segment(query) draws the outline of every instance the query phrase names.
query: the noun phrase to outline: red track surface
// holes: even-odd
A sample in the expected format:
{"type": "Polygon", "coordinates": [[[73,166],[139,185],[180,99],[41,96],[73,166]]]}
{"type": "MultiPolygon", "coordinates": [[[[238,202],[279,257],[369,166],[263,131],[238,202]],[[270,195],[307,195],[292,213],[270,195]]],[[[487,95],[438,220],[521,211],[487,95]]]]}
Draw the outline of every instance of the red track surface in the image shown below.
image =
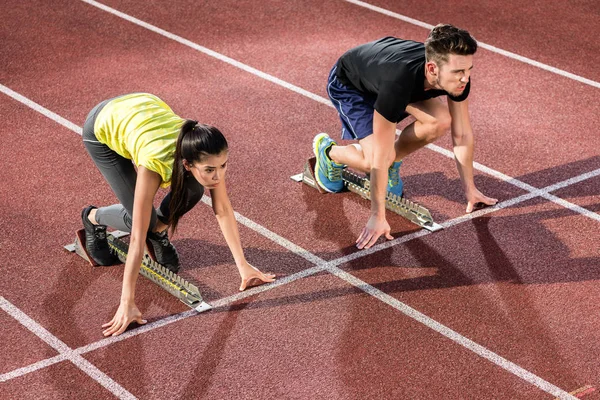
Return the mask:
{"type": "MultiPolygon", "coordinates": [[[[408,197],[427,206],[445,230],[427,235],[397,215],[388,217],[396,240],[365,254],[352,246],[368,215],[368,203],[351,194],[324,195],[290,180],[311,153],[311,137],[323,130],[337,137],[340,127],[333,108],[78,0],[5,2],[1,6],[0,84],[81,127],[89,109],[103,99],[136,90],[159,94],[178,114],[217,125],[227,136],[231,145],[230,194],[234,207],[245,219],[239,224],[246,255],[252,263],[279,276],[278,284],[254,289],[237,299],[238,274],[209,207],[200,204],[183,220],[174,241],[184,260],[183,276],[198,284],[206,299],[218,307],[196,316],[171,296],[142,278],[138,284],[137,303],[151,323],[143,328],[133,327],[117,341],[102,339],[100,325],[115,313],[123,267],[94,268],[62,249],[80,226],[79,212],[86,204],[111,204],[115,198],[85,152],[79,135],[6,94],[0,94],[2,178],[0,260],[0,344],[0,398],[80,398],[335,399],[552,399],[591,384],[583,399],[600,398],[599,315],[600,177],[592,177],[532,198],[506,204],[463,222],[464,200],[453,159],[427,148],[408,157],[402,170],[408,197]],[[324,261],[334,261],[329,273],[310,270],[324,261]]],[[[423,41],[428,30],[342,0],[306,1],[110,1],[106,5],[324,98],[326,74],[339,55],[356,44],[390,34],[423,41]]],[[[470,107],[476,136],[476,162],[540,189],[600,169],[600,109],[597,88],[481,48],[477,54],[470,107]]],[[[451,22],[470,30],[480,41],[598,82],[600,11],[595,1],[579,1],[563,9],[538,1],[522,6],[479,2],[465,8],[461,2],[445,8],[436,3],[378,0],[376,6],[428,23],[451,22]]],[[[483,192],[508,202],[528,193],[526,186],[478,171],[475,181],[483,192]]],[[[448,137],[435,144],[450,150],[448,137]]]]}

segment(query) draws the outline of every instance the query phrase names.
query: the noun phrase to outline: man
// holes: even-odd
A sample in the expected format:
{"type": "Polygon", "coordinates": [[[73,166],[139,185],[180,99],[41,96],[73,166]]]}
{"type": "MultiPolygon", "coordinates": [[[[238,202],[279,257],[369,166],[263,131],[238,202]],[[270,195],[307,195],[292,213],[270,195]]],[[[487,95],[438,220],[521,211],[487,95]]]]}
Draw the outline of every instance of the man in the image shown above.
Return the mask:
{"type": "Polygon", "coordinates": [[[328,85],[328,93],[342,120],[342,138],[358,140],[358,144],[339,146],[323,132],[315,137],[313,145],[317,160],[315,173],[318,183],[328,192],[340,192],[344,187],[340,172],[347,166],[370,174],[371,188],[371,216],[356,242],[358,248],[370,248],[382,234],[388,239],[393,239],[385,215],[386,190],[398,195],[403,194],[403,185],[399,175],[399,169],[404,157],[440,137],[450,128],[452,134],[455,158],[467,200],[467,213],[472,212],[476,204],[495,205],[497,200],[484,195],[475,187],[473,177],[473,135],[469,118],[467,97],[469,93],[473,54],[477,51],[477,43],[468,32],[449,25],[440,24],[432,29],[425,43],[388,37],[353,48],[340,58],[330,73],[328,85]],[[417,121],[409,125],[396,137],[396,124],[411,114],[417,121]],[[437,97],[447,95],[447,106],[437,97]]]}

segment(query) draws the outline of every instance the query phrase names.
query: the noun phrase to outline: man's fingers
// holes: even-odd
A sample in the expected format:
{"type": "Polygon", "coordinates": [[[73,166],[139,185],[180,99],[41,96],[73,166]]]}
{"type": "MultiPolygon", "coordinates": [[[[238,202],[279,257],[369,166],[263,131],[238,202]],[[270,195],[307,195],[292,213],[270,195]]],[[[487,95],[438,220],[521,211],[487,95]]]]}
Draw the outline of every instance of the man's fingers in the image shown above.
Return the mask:
{"type": "Polygon", "coordinates": [[[260,279],[264,282],[273,282],[275,279],[275,275],[273,274],[262,274],[262,276],[258,279],[260,279]]]}
{"type": "Polygon", "coordinates": [[[147,323],[147,320],[142,319],[140,315],[139,317],[136,318],[136,322],[141,325],[143,325],[147,323]]]}
{"type": "Polygon", "coordinates": [[[498,199],[486,197],[483,202],[487,205],[493,205],[497,204],[498,200],[498,199]]]}
{"type": "Polygon", "coordinates": [[[111,327],[107,329],[103,332],[104,336],[108,336],[112,335],[115,331],[119,329],[120,325],[118,322],[115,322],[111,327]]]}
{"type": "Polygon", "coordinates": [[[390,232],[386,233],[386,237],[388,240],[392,240],[395,238],[389,233],[390,232]]]}
{"type": "Polygon", "coordinates": [[[119,335],[125,331],[129,324],[130,323],[125,323],[127,324],[122,324],[120,328],[117,332],[113,333],[112,336],[116,336],[119,335]]]}
{"type": "Polygon", "coordinates": [[[466,213],[471,213],[473,211],[474,205],[472,202],[470,202],[467,204],[466,213]]]}

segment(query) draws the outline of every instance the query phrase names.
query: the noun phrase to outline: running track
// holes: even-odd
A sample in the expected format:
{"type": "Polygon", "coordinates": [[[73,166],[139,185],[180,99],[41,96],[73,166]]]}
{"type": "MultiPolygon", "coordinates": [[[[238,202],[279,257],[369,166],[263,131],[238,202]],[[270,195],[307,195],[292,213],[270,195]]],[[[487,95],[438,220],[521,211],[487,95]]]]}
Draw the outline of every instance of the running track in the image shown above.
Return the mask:
{"type": "Polygon", "coordinates": [[[172,2],[60,0],[53,2],[7,0],[0,5],[3,21],[0,31],[0,94],[2,178],[0,260],[1,398],[54,398],[367,399],[507,399],[600,398],[598,306],[600,197],[600,107],[597,102],[600,85],[599,7],[594,1],[579,1],[566,8],[541,1],[501,6],[489,0],[470,5],[449,1],[447,9],[429,2],[377,0],[367,4],[357,0],[172,2]],[[115,199],[89,159],[78,136],[87,112],[100,100],[131,91],[147,91],[161,96],[178,114],[218,126],[231,142],[229,187],[248,261],[279,276],[277,282],[239,294],[236,270],[209,206],[198,206],[183,221],[174,241],[185,263],[183,276],[197,283],[214,310],[198,315],[145,280],[139,280],[137,303],[151,323],[116,338],[102,339],[100,325],[115,313],[123,266],[93,269],[62,249],[79,227],[79,212],[85,204],[108,204],[115,199]],[[480,41],[470,99],[471,118],[476,135],[476,184],[485,193],[501,199],[499,205],[467,216],[448,137],[408,157],[402,171],[408,197],[427,206],[445,230],[430,234],[391,214],[389,219],[395,239],[361,252],[352,246],[368,214],[368,204],[351,194],[323,195],[290,180],[310,154],[311,137],[322,130],[337,136],[340,122],[326,99],[324,78],[337,57],[352,46],[390,34],[423,41],[431,25],[444,21],[466,28],[480,41]]]}

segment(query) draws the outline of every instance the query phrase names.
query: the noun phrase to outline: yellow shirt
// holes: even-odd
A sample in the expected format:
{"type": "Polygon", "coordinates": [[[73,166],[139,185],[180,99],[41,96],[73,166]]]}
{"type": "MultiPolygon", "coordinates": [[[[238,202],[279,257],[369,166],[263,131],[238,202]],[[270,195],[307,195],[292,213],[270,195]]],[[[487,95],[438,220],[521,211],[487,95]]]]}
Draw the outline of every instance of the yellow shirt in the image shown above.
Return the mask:
{"type": "Polygon", "coordinates": [[[185,120],[176,115],[169,106],[156,96],[145,93],[135,93],[116,98],[107,103],[97,116],[94,127],[94,131],[98,141],[106,145],[120,155],[133,161],[136,166],[142,166],[159,174],[162,179],[161,187],[168,187],[171,181],[176,143],[181,127],[185,120]]]}

